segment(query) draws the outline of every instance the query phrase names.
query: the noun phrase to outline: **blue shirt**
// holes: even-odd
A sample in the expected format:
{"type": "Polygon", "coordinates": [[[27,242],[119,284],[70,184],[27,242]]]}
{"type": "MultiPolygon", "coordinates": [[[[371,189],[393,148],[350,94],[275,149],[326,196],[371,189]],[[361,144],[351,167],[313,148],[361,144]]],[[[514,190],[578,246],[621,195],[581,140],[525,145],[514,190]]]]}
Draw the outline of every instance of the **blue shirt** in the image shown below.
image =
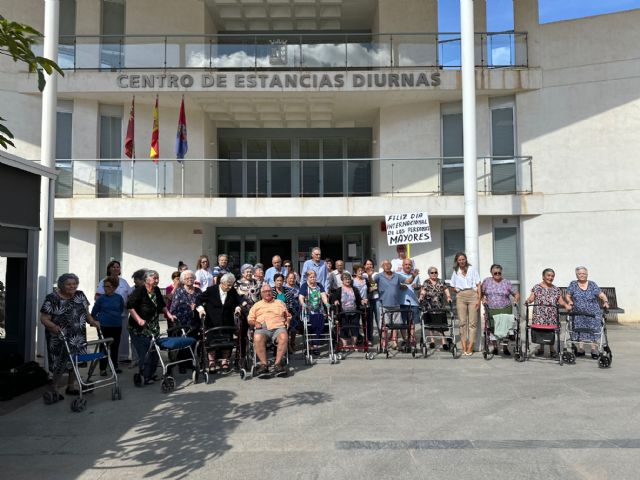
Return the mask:
{"type": "Polygon", "coordinates": [[[416,286],[420,287],[420,281],[419,276],[415,277],[410,285],[405,283],[406,281],[411,275],[406,274],[402,272],[398,274],[403,282],[407,285],[407,288],[401,290],[401,305],[419,306],[419,302],[414,287],[416,286]]]}
{"type": "Polygon", "coordinates": [[[391,277],[387,278],[383,272],[378,274],[374,275],[374,280],[378,285],[380,301],[384,307],[397,307],[401,305],[404,292],[402,292],[400,287],[402,283],[402,279],[397,273],[393,273],[391,277]]]}
{"type": "Polygon", "coordinates": [[[265,274],[264,281],[269,283],[269,285],[273,287],[274,285],[274,277],[277,273],[281,273],[284,276],[285,280],[288,273],[287,269],[285,267],[281,267],[281,271],[277,271],[275,267],[274,268],[273,266],[266,270],[265,274]]]}
{"type": "Polygon", "coordinates": [[[96,301],[92,309],[91,314],[94,318],[100,322],[101,326],[110,327],[122,327],[122,316],[124,309],[124,301],[121,295],[115,293],[111,295],[101,295],[96,301]]]}
{"type": "Polygon", "coordinates": [[[322,259],[317,265],[312,259],[305,261],[302,268],[301,275],[302,279],[301,280],[302,284],[306,284],[306,273],[308,270],[312,270],[316,272],[317,279],[317,283],[324,285],[326,285],[327,277],[327,270],[325,262],[322,259]]]}

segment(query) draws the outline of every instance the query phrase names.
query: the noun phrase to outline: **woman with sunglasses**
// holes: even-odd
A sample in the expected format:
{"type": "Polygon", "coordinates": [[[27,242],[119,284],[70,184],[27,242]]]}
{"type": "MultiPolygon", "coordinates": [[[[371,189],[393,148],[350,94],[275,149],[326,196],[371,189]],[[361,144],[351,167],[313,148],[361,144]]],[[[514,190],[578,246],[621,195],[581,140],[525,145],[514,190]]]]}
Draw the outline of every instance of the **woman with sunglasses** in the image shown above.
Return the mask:
{"type": "MultiPolygon", "coordinates": [[[[449,287],[438,277],[438,270],[435,266],[428,267],[428,277],[422,285],[420,293],[419,301],[425,312],[426,318],[426,322],[433,325],[440,324],[446,324],[446,318],[441,317],[446,316],[446,312],[442,312],[446,305],[451,303],[451,295],[449,291],[449,287]]],[[[435,337],[441,337],[443,351],[449,350],[449,344],[447,340],[443,335],[446,329],[432,329],[428,331],[429,348],[435,348],[435,337]]]]}
{"type": "MultiPolygon", "coordinates": [[[[498,264],[493,264],[490,269],[491,276],[484,279],[481,285],[481,294],[482,302],[487,310],[487,318],[491,323],[491,330],[493,333],[493,316],[500,314],[512,314],[513,312],[511,296],[513,299],[513,303],[518,304],[520,299],[520,295],[517,289],[513,286],[509,280],[503,278],[502,272],[503,268],[498,264]]],[[[493,355],[498,354],[497,340],[493,340],[493,355]]],[[[503,348],[503,354],[507,356],[512,355],[506,345],[503,348]]]]}

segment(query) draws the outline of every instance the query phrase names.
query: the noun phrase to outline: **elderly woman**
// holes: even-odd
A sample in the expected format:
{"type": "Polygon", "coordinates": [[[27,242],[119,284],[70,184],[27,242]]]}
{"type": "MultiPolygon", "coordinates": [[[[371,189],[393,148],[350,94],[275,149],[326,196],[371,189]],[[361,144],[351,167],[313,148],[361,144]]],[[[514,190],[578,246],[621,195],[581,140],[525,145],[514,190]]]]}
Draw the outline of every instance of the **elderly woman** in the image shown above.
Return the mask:
{"type": "MultiPolygon", "coordinates": [[[[376,273],[375,265],[372,259],[366,259],[364,265],[364,270],[365,272],[363,276],[367,279],[368,285],[368,293],[367,297],[368,303],[367,315],[375,322],[376,328],[380,329],[379,300],[379,292],[377,283],[373,280],[376,273]]],[[[370,332],[369,337],[371,340],[373,337],[373,327],[370,332]]],[[[374,323],[370,323],[372,327],[374,323]]]]}
{"type": "MultiPolygon", "coordinates": [[[[518,304],[520,299],[520,295],[517,289],[513,286],[509,280],[503,278],[502,272],[503,270],[502,266],[498,264],[493,264],[490,269],[491,276],[484,279],[481,285],[481,292],[482,302],[486,307],[492,333],[494,328],[493,319],[493,315],[504,314],[513,314],[512,303],[518,304]],[[513,302],[510,298],[513,297],[513,302]]],[[[494,356],[498,353],[497,340],[493,340],[493,352],[494,356]]],[[[507,345],[503,345],[503,355],[511,355],[507,345]]]]}
{"type": "MultiPolygon", "coordinates": [[[[121,266],[120,262],[116,260],[112,260],[107,264],[106,273],[106,277],[118,277],[118,284],[115,293],[122,297],[125,305],[132,288],[128,283],[121,275],[121,266]]],[[[119,343],[119,349],[118,358],[113,358],[114,362],[119,361],[128,361],[130,352],[129,339],[128,331],[126,327],[128,319],[128,313],[125,308],[122,316],[121,329],[121,335],[119,343]]],[[[95,299],[105,294],[104,283],[102,279],[97,286],[96,290],[95,299]]]]}
{"type": "Polygon", "coordinates": [[[290,308],[289,312],[291,313],[292,317],[289,324],[289,353],[294,353],[295,349],[295,339],[299,329],[301,332],[302,325],[300,322],[300,305],[298,301],[299,289],[298,276],[296,272],[289,270],[285,280],[286,293],[293,297],[294,301],[290,308]]]}
{"type": "MultiPolygon", "coordinates": [[[[554,269],[547,268],[542,271],[542,281],[533,287],[529,296],[526,300],[526,304],[534,304],[532,319],[532,325],[540,325],[559,326],[558,305],[566,307],[566,304],[562,297],[560,288],[555,286],[553,282],[555,275],[554,269]]],[[[535,353],[541,357],[544,353],[544,347],[542,344],[535,353]]],[[[553,343],[550,347],[550,356],[553,357],[557,356],[553,343]]]]}
{"type": "Polygon", "coordinates": [[[201,255],[198,259],[196,264],[196,268],[195,277],[196,277],[195,284],[198,287],[204,292],[208,287],[214,285],[214,276],[211,271],[209,257],[206,255],[201,255]]]}
{"type": "MultiPolygon", "coordinates": [[[[200,317],[204,319],[204,325],[205,329],[224,326],[232,327],[236,327],[234,316],[236,313],[240,314],[240,298],[237,292],[233,287],[236,282],[235,276],[231,273],[225,273],[220,278],[218,284],[211,287],[201,294],[198,300],[196,309],[199,313],[200,317]]],[[[229,360],[231,353],[231,349],[222,349],[215,352],[209,352],[209,369],[213,371],[216,367],[215,363],[217,358],[221,360],[220,367],[224,373],[230,370],[229,360]]]]}
{"type": "Polygon", "coordinates": [[[317,273],[313,270],[306,270],[306,282],[302,284],[298,296],[301,309],[308,308],[308,328],[311,334],[315,334],[316,340],[311,340],[312,346],[312,355],[319,356],[320,352],[319,347],[319,339],[324,331],[324,315],[323,304],[328,307],[329,305],[328,298],[322,285],[317,282],[317,273]]]}
{"type": "Polygon", "coordinates": [[[456,309],[459,320],[459,326],[463,355],[468,356],[473,355],[477,329],[478,312],[481,294],[480,289],[480,278],[476,269],[468,262],[466,254],[462,252],[457,252],[454,257],[454,263],[452,276],[450,282],[451,287],[455,289],[456,293],[456,309]]]}
{"type": "MultiPolygon", "coordinates": [[[[438,269],[434,266],[430,266],[427,271],[429,276],[422,285],[419,297],[420,304],[425,311],[426,319],[426,323],[434,325],[446,325],[446,312],[442,312],[447,304],[451,304],[451,295],[448,287],[438,276],[438,269]]],[[[432,335],[428,340],[430,341],[429,348],[435,348],[435,336],[440,336],[443,351],[449,350],[449,344],[444,336],[445,329],[430,329],[427,334],[432,335]]]]}
{"type": "Polygon", "coordinates": [[[169,310],[177,319],[179,325],[188,330],[199,328],[200,324],[198,316],[194,313],[198,298],[202,292],[199,288],[195,286],[195,275],[193,271],[189,270],[184,270],[180,275],[180,285],[175,291],[171,305],[169,310]]]}
{"type": "Polygon", "coordinates": [[[353,287],[353,280],[351,274],[347,272],[343,272],[341,276],[342,286],[335,290],[331,295],[330,302],[341,310],[341,319],[340,340],[343,346],[347,346],[349,337],[353,346],[356,346],[359,333],[360,321],[360,316],[358,312],[362,306],[362,298],[358,289],[353,287]]]}
{"type": "Polygon", "coordinates": [[[72,354],[84,354],[86,346],[86,322],[98,329],[100,324],[90,315],[88,308],[89,303],[83,292],[78,290],[79,279],[75,274],[65,273],[58,278],[57,283],[58,290],[47,295],[40,311],[41,313],[40,319],[45,328],[48,356],[48,365],[53,377],[50,384],[50,388],[59,401],[63,397],[57,393],[56,385],[59,379],[64,373],[69,373],[66,394],[78,396],[79,392],[74,385],[75,376],[71,374],[72,365],[60,333],[64,333],[72,354]]]}
{"type": "Polygon", "coordinates": [[[600,331],[602,322],[600,300],[604,309],[609,307],[608,299],[595,282],[588,280],[588,270],[585,266],[580,266],[575,269],[577,280],[571,282],[566,290],[567,306],[568,310],[574,310],[576,313],[574,317],[574,332],[572,333],[571,340],[580,342],[579,348],[576,354],[578,356],[584,356],[585,354],[583,342],[591,343],[591,356],[595,359],[599,359],[599,354],[597,350],[597,343],[600,339],[600,335],[596,332],[600,331]],[[593,316],[580,315],[577,313],[585,313],[593,316]]]}
{"type": "Polygon", "coordinates": [[[234,287],[239,296],[242,309],[245,314],[247,314],[253,304],[260,300],[260,295],[259,288],[256,281],[253,277],[254,267],[250,264],[243,264],[240,270],[241,276],[235,283],[234,287]]]}
{"type": "Polygon", "coordinates": [[[167,320],[172,322],[177,319],[167,309],[161,292],[158,287],[159,275],[155,270],[147,270],[144,275],[144,284],[134,290],[128,298],[127,305],[129,312],[129,330],[133,344],[139,359],[139,372],[145,385],[153,383],[158,360],[155,352],[149,352],[152,337],[160,334],[159,315],[162,312],[167,320]]]}

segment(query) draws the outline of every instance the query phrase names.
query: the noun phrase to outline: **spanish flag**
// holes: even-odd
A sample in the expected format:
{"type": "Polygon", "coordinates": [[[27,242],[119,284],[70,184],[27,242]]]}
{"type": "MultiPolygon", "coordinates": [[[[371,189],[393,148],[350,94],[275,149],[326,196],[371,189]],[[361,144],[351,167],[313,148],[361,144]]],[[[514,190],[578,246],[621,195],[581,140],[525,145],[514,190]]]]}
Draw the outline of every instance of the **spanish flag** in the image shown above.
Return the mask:
{"type": "Polygon", "coordinates": [[[151,141],[150,156],[154,161],[154,163],[158,163],[159,155],[159,139],[158,100],[158,96],[156,96],[155,106],[153,112],[153,124],[151,141]]]}

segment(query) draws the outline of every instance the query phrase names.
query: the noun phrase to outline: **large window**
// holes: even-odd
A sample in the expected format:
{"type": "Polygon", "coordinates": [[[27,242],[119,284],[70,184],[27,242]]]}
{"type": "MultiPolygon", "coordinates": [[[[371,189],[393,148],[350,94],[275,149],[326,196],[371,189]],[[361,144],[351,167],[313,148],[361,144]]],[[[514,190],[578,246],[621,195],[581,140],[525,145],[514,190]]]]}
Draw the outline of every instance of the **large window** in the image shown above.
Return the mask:
{"type": "Polygon", "coordinates": [[[76,31],[75,27],[76,19],[76,0],[60,0],[59,15],[59,46],[58,63],[60,67],[70,69],[74,67],[75,63],[75,35],[76,31]]]}
{"type": "Polygon", "coordinates": [[[102,0],[101,7],[101,22],[102,40],[100,60],[101,68],[108,69],[114,69],[121,68],[124,64],[123,46],[125,30],[125,0],[102,0]]]}
{"type": "Polygon", "coordinates": [[[329,130],[284,129],[272,130],[260,129],[243,131],[220,129],[218,141],[220,162],[218,170],[218,190],[221,196],[276,197],[307,196],[336,196],[369,195],[371,191],[371,172],[369,159],[371,155],[371,133],[369,129],[329,130]]]}
{"type": "Polygon", "coordinates": [[[99,124],[100,132],[100,143],[99,147],[100,159],[96,174],[97,176],[97,195],[100,197],[115,197],[121,195],[122,187],[122,174],[120,161],[111,161],[102,159],[120,159],[122,154],[122,107],[106,106],[100,106],[100,120],[99,124]]]}
{"type": "Polygon", "coordinates": [[[72,196],[73,192],[73,179],[71,157],[72,159],[72,114],[71,109],[68,109],[59,107],[57,114],[56,143],[56,168],[60,171],[55,183],[55,191],[56,197],[63,198],[68,198],[72,196]]]}
{"type": "Polygon", "coordinates": [[[121,261],[122,257],[122,222],[99,222],[99,260],[98,268],[99,278],[106,276],[106,267],[109,262],[113,260],[121,261]]]}
{"type": "Polygon", "coordinates": [[[54,233],[54,279],[59,278],[64,273],[69,273],[69,230],[56,230],[54,233]]]}
{"type": "Polygon", "coordinates": [[[491,145],[492,151],[491,172],[491,181],[492,193],[497,194],[512,194],[517,191],[515,149],[515,145],[514,102],[512,97],[497,99],[492,99],[490,103],[491,119],[491,145]]]}
{"type": "Polygon", "coordinates": [[[453,226],[452,228],[443,227],[443,268],[440,277],[447,280],[451,278],[454,261],[455,253],[464,251],[465,247],[464,229],[453,226]]]}
{"type": "Polygon", "coordinates": [[[493,252],[494,262],[503,266],[503,277],[513,282],[519,282],[519,264],[518,260],[519,254],[518,229],[512,220],[494,227],[494,239],[493,252]]]}
{"type": "Polygon", "coordinates": [[[442,153],[443,159],[441,179],[441,188],[442,194],[449,195],[460,195],[464,193],[463,147],[463,123],[461,105],[458,103],[454,104],[441,105],[442,153]]]}

